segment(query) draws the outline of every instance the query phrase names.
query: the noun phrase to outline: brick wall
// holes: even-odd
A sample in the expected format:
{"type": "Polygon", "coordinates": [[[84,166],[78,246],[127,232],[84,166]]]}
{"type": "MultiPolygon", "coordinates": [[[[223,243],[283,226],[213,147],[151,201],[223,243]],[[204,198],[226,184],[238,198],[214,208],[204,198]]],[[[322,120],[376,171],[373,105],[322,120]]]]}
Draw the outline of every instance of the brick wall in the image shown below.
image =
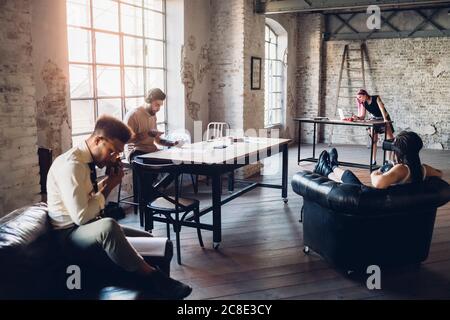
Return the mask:
{"type": "MultiPolygon", "coordinates": [[[[321,67],[322,69],[321,61],[323,44],[321,40],[324,23],[323,17],[319,14],[298,14],[298,31],[299,33],[297,41],[297,72],[296,76],[297,102],[297,116],[304,117],[316,116],[320,113],[321,67]]],[[[304,125],[302,128],[301,141],[312,143],[312,127],[304,125]]]]}
{"type": "MultiPolygon", "coordinates": [[[[366,83],[369,94],[377,94],[381,96],[398,132],[402,130],[411,130],[419,133],[424,141],[425,148],[444,149],[450,149],[450,135],[449,131],[450,115],[450,37],[436,38],[388,39],[367,41],[367,55],[365,55],[366,77],[366,83]]],[[[331,115],[336,101],[337,91],[337,85],[343,49],[346,42],[340,41],[326,42],[326,75],[323,80],[324,101],[327,115],[331,115]]],[[[333,140],[339,143],[364,143],[368,140],[362,129],[344,129],[340,127],[334,127],[333,140]]],[[[354,99],[342,101],[348,113],[357,112],[354,99]]],[[[359,44],[350,42],[354,46],[359,44]]],[[[327,133],[324,138],[329,139],[327,133]]]]}
{"type": "MultiPolygon", "coordinates": [[[[243,49],[244,57],[242,69],[243,71],[243,86],[244,90],[243,101],[243,130],[249,135],[259,135],[260,129],[264,129],[264,62],[265,46],[264,38],[265,20],[264,16],[255,14],[253,8],[253,0],[244,0],[244,36],[243,49]],[[251,57],[256,57],[261,58],[261,90],[251,90],[251,57]]],[[[259,173],[261,167],[259,163],[250,166],[246,166],[242,172],[242,176],[251,176],[259,173]]]]}
{"type": "MultiPolygon", "coordinates": [[[[233,130],[252,130],[256,136],[258,129],[263,128],[264,124],[264,68],[262,64],[261,90],[251,90],[250,83],[250,69],[252,56],[264,58],[264,16],[254,14],[252,0],[233,0],[227,1],[211,0],[211,26],[209,59],[211,63],[211,80],[209,104],[210,121],[223,121],[228,122],[233,130]]],[[[241,173],[246,176],[259,172],[259,166],[248,166],[241,173]]]]}
{"type": "Polygon", "coordinates": [[[229,123],[232,128],[244,128],[244,122],[243,115],[244,75],[242,69],[244,62],[244,4],[243,0],[231,0],[227,1],[215,0],[211,0],[211,16],[210,49],[209,56],[211,64],[211,78],[209,102],[209,117],[210,121],[225,121],[229,123]]]}
{"type": "Polygon", "coordinates": [[[253,0],[244,0],[244,55],[243,74],[244,99],[243,104],[244,108],[243,112],[244,122],[244,130],[253,129],[258,130],[264,128],[264,75],[265,33],[265,17],[262,15],[258,15],[253,12],[253,0]],[[261,89],[257,90],[251,90],[251,57],[256,57],[261,58],[261,89]]]}
{"type": "Polygon", "coordinates": [[[31,1],[24,0],[6,1],[0,1],[0,40],[1,44],[0,53],[0,168],[2,175],[0,182],[0,216],[4,215],[10,211],[23,205],[37,201],[39,197],[39,172],[37,152],[36,102],[34,97],[35,93],[33,78],[31,26],[31,1]]]}

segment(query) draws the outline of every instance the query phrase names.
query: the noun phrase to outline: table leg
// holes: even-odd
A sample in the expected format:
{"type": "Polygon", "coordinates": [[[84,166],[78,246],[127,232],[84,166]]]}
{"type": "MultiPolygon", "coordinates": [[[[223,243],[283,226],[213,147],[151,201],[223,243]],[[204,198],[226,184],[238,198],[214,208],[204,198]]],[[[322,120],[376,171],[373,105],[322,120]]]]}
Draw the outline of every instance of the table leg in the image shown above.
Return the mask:
{"type": "Polygon", "coordinates": [[[316,139],[316,123],[314,122],[313,138],[313,157],[315,160],[315,155],[316,139]]]}
{"type": "Polygon", "coordinates": [[[298,125],[298,165],[300,162],[300,153],[301,137],[301,123],[299,120],[298,125]]]}
{"type": "Polygon", "coordinates": [[[212,177],[212,190],[213,224],[213,246],[215,250],[219,247],[221,240],[221,182],[221,174],[214,174],[212,177]]]}
{"type": "Polygon", "coordinates": [[[370,158],[369,169],[371,173],[372,171],[373,154],[374,139],[373,136],[374,130],[374,126],[372,126],[371,143],[370,154],[370,158]]]}
{"type": "MultiPolygon", "coordinates": [[[[381,165],[384,165],[386,161],[386,150],[383,149],[383,164],[381,165]]],[[[386,141],[387,137],[387,125],[385,122],[385,130],[384,137],[384,141],[386,141]]]]}
{"type": "Polygon", "coordinates": [[[228,174],[228,190],[231,194],[234,190],[234,170],[232,171],[228,174]]]}
{"type": "Polygon", "coordinates": [[[288,174],[288,144],[284,144],[282,148],[282,196],[284,203],[288,202],[287,194],[288,174]]]}

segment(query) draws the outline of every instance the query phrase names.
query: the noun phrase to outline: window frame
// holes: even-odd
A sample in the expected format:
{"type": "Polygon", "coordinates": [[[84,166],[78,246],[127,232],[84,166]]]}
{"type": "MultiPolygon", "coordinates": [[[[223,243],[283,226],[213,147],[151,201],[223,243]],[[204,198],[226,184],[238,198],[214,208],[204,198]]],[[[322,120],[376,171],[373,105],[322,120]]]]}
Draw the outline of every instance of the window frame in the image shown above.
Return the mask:
{"type": "MultiPolygon", "coordinates": [[[[116,3],[118,7],[117,11],[118,31],[106,30],[94,27],[94,0],[87,0],[89,8],[89,26],[75,25],[67,23],[67,32],[72,29],[84,30],[90,32],[89,41],[90,50],[89,57],[90,62],[71,61],[69,50],[69,67],[78,65],[87,67],[91,69],[89,76],[92,83],[92,95],[88,97],[75,97],[70,96],[70,102],[72,106],[72,101],[93,101],[93,116],[94,124],[99,116],[99,100],[114,99],[120,99],[120,112],[122,121],[127,113],[126,104],[127,99],[143,99],[149,88],[147,73],[153,70],[159,70],[163,72],[163,90],[167,92],[167,13],[166,0],[162,0],[162,11],[146,7],[144,0],[141,1],[141,5],[137,5],[125,0],[109,0],[116,3]],[[97,33],[113,35],[118,36],[119,42],[119,64],[97,62],[97,52],[96,37],[97,33]],[[120,76],[120,95],[99,95],[98,88],[98,67],[112,67],[119,68],[120,76]],[[123,6],[129,6],[140,10],[142,18],[142,31],[139,35],[135,34],[126,33],[122,31],[122,14],[123,6]],[[125,86],[126,78],[125,70],[128,68],[141,68],[143,73],[143,90],[142,94],[134,95],[127,95],[125,86]],[[125,64],[125,58],[124,45],[125,37],[135,39],[142,42],[142,65],[137,64],[125,64]],[[162,30],[161,39],[150,37],[145,34],[145,16],[146,12],[154,12],[162,15],[162,30]],[[163,66],[148,66],[146,59],[148,48],[148,41],[157,41],[162,43],[163,51],[163,66]]],[[[168,107],[166,98],[165,104],[164,117],[163,121],[158,121],[157,126],[163,125],[166,132],[167,130],[168,107]]],[[[79,132],[71,134],[72,140],[76,137],[90,135],[92,131],[87,132],[79,132]]],[[[71,94],[72,89],[69,89],[69,94],[71,94]]]]}

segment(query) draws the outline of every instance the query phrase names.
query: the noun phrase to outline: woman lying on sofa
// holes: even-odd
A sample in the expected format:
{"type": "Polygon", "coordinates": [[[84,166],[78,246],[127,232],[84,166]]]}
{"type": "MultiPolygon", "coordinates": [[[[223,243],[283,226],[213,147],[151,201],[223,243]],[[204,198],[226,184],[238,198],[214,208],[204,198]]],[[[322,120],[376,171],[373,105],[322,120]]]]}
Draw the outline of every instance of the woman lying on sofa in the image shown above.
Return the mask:
{"type": "MultiPolygon", "coordinates": [[[[433,176],[442,177],[442,171],[425,164],[421,164],[419,153],[423,146],[422,140],[419,135],[413,132],[402,131],[396,137],[393,142],[392,148],[394,152],[395,165],[386,165],[371,173],[371,182],[373,187],[381,189],[387,188],[391,185],[409,183],[417,183],[422,181],[427,177],[433,176]]],[[[334,147],[329,153],[324,150],[320,155],[314,170],[317,173],[339,182],[363,185],[363,184],[352,171],[339,168],[338,163],[338,155],[337,151],[334,147]]]]}

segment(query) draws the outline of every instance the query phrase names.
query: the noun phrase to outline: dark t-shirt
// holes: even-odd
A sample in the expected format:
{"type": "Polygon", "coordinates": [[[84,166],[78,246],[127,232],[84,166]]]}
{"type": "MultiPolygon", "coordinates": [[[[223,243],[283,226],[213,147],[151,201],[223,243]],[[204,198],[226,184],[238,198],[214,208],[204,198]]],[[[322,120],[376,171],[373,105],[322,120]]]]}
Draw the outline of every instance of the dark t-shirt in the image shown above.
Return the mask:
{"type": "Polygon", "coordinates": [[[377,102],[378,96],[379,95],[373,95],[375,96],[371,96],[371,101],[370,105],[366,100],[364,103],[364,105],[365,109],[375,117],[383,117],[383,116],[377,102]]]}

